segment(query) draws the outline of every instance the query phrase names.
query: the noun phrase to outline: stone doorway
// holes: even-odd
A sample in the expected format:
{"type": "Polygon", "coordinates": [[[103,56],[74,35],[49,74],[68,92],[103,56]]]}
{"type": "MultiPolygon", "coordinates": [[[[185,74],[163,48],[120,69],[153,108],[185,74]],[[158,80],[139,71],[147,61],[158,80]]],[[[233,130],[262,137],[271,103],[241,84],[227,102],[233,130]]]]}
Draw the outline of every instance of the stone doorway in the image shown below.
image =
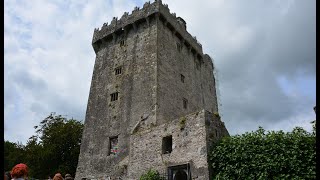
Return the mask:
{"type": "Polygon", "coordinates": [[[168,175],[169,179],[167,180],[191,180],[191,174],[190,167],[189,163],[187,164],[180,165],[174,166],[172,166],[168,167],[168,175]]]}
{"type": "Polygon", "coordinates": [[[188,180],[187,177],[187,173],[183,170],[179,170],[175,175],[174,173],[174,178],[172,179],[177,180],[188,180]]]}

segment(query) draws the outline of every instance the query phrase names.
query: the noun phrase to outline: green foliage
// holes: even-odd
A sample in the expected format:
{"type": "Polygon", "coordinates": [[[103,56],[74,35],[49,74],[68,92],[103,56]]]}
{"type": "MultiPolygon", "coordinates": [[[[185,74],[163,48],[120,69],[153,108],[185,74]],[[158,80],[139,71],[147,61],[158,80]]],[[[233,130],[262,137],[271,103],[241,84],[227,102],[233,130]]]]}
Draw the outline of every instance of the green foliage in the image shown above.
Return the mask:
{"type": "Polygon", "coordinates": [[[312,132],[315,137],[316,133],[316,120],[315,120],[311,122],[313,128],[313,132],[312,132]]]}
{"type": "Polygon", "coordinates": [[[22,147],[17,146],[13,143],[5,141],[5,170],[10,170],[15,164],[23,162],[27,164],[30,170],[29,175],[31,177],[41,179],[46,178],[50,175],[51,177],[57,172],[64,174],[68,173],[74,176],[78,162],[78,158],[80,151],[80,146],[83,128],[83,124],[77,120],[69,119],[69,120],[62,116],[52,113],[47,117],[41,121],[39,126],[35,126],[36,131],[36,135],[30,137],[26,145],[22,147]],[[19,161],[15,160],[15,156],[19,161]]]}
{"type": "Polygon", "coordinates": [[[186,118],[187,117],[182,116],[184,117],[182,117],[179,119],[180,129],[183,130],[185,128],[186,118]]]}
{"type": "Polygon", "coordinates": [[[147,173],[143,174],[140,178],[140,180],[165,180],[165,178],[161,177],[158,171],[150,169],[147,173]]]}
{"type": "Polygon", "coordinates": [[[216,116],[219,120],[221,118],[218,112],[214,112],[213,114],[215,118],[216,116]]]}
{"type": "Polygon", "coordinates": [[[43,145],[38,142],[37,141],[37,137],[35,136],[31,136],[33,137],[30,137],[24,150],[25,152],[25,157],[27,164],[29,168],[29,175],[31,175],[33,177],[41,177],[42,167],[46,167],[46,162],[45,162],[42,160],[46,157],[45,153],[45,149],[43,145]]]}
{"type": "Polygon", "coordinates": [[[13,167],[17,164],[25,162],[24,154],[24,149],[25,147],[20,143],[13,143],[8,141],[4,141],[4,170],[7,171],[11,171],[12,167],[13,167]]]}
{"type": "Polygon", "coordinates": [[[214,146],[210,158],[212,165],[215,179],[315,179],[316,157],[316,143],[315,134],[307,132],[301,128],[297,127],[291,132],[285,133],[282,131],[275,131],[265,132],[264,128],[259,127],[258,131],[227,137],[214,146]]]}

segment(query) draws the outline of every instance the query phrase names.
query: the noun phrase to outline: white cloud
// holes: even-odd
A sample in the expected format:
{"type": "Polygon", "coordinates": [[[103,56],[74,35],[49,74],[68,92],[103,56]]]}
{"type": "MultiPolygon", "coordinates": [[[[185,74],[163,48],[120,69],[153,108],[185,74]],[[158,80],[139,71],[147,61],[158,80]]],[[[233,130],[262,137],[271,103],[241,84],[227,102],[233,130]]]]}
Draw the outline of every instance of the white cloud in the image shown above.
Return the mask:
{"type": "Polygon", "coordinates": [[[301,113],[297,116],[289,116],[288,119],[272,124],[269,124],[265,123],[266,129],[275,130],[281,130],[288,131],[292,131],[293,128],[297,127],[301,127],[306,130],[310,132],[312,131],[312,126],[311,122],[315,120],[315,116],[314,111],[311,110],[308,112],[301,113]]]}
{"type": "MultiPolygon", "coordinates": [[[[284,1],[267,3],[261,2],[252,2],[248,4],[244,2],[216,0],[186,1],[178,0],[166,1],[170,10],[185,19],[187,23],[187,30],[202,43],[204,51],[214,58],[217,67],[220,73],[220,91],[223,107],[224,120],[231,134],[256,129],[260,124],[272,129],[282,129],[299,125],[310,128],[306,119],[310,119],[312,115],[307,111],[315,105],[315,90],[312,85],[315,72],[313,68],[315,61],[315,43],[311,40],[315,38],[315,17],[314,0],[306,3],[284,1]],[[299,76],[302,83],[295,84],[299,90],[295,90],[296,96],[290,99],[277,83],[277,79],[280,75],[287,78],[289,84],[294,84],[294,80],[287,77],[299,76]],[[277,110],[272,113],[266,108],[274,106],[276,110],[281,104],[284,112],[277,110]],[[311,90],[306,93],[302,92],[301,86],[312,86],[311,90]],[[307,71],[307,74],[297,75],[296,71],[307,71]],[[234,127],[234,123],[242,124],[234,127]]],[[[124,12],[131,12],[136,5],[142,6],[144,3],[126,0],[63,0],[51,1],[35,0],[31,2],[27,1],[5,0],[4,5],[4,55],[5,105],[4,109],[5,117],[5,139],[25,142],[34,132],[33,127],[37,124],[51,112],[55,112],[82,120],[84,118],[95,56],[91,43],[94,28],[101,27],[103,23],[111,21],[114,16],[121,17],[124,12]]]]}
{"type": "Polygon", "coordinates": [[[111,20],[112,16],[121,16],[124,10],[131,11],[135,4],[125,1],[106,1],[102,0],[90,1],[46,1],[36,0],[31,3],[27,1],[20,2],[12,1],[5,1],[5,76],[5,138],[14,141],[18,140],[25,142],[33,133],[33,126],[36,125],[51,112],[55,112],[82,120],[83,120],[85,113],[95,55],[91,45],[92,37],[94,28],[101,26],[103,23],[111,20]],[[23,134],[11,133],[24,128],[26,133],[23,134]]]}

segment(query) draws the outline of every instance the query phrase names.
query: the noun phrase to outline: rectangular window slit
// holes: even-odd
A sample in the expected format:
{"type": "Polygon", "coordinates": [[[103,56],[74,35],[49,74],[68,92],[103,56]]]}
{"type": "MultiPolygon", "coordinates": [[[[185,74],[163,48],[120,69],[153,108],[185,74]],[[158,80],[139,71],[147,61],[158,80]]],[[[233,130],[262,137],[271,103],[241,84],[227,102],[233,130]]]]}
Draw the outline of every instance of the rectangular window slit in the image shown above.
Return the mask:
{"type": "Polygon", "coordinates": [[[184,83],[185,76],[181,74],[180,73],[181,78],[181,82],[184,83]]]}
{"type": "Polygon", "coordinates": [[[187,99],[183,98],[183,108],[187,109],[188,101],[187,99]]]}
{"type": "Polygon", "coordinates": [[[163,137],[162,144],[162,152],[163,154],[167,154],[172,152],[172,137],[171,135],[169,136],[163,137]]]}
{"type": "Polygon", "coordinates": [[[115,101],[118,100],[118,92],[114,92],[116,93],[113,93],[109,96],[111,96],[111,101],[115,101]]]}
{"type": "Polygon", "coordinates": [[[115,70],[115,75],[121,74],[122,72],[122,67],[117,67],[115,70]]]}
{"type": "Polygon", "coordinates": [[[125,42],[126,41],[122,40],[120,42],[120,47],[124,46],[125,42]]]}
{"type": "Polygon", "coordinates": [[[177,43],[177,48],[178,52],[181,52],[182,47],[180,43],[177,43]]]}
{"type": "Polygon", "coordinates": [[[116,137],[110,137],[109,140],[110,144],[109,145],[109,155],[114,155],[118,153],[118,136],[114,136],[116,137]]]}

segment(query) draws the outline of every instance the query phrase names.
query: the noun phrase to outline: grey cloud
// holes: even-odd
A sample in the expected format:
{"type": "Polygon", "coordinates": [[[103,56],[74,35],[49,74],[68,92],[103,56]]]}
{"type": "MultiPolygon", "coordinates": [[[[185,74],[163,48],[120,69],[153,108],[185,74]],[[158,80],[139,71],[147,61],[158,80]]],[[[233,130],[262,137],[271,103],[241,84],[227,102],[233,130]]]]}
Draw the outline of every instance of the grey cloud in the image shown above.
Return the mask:
{"type": "Polygon", "coordinates": [[[39,78],[34,76],[29,73],[29,70],[24,70],[26,71],[16,71],[12,76],[12,81],[18,83],[20,83],[19,84],[21,88],[29,91],[33,91],[33,92],[37,91],[38,93],[43,91],[47,89],[47,85],[45,81],[39,78]]]}
{"type": "Polygon", "coordinates": [[[4,97],[5,102],[5,106],[9,105],[7,104],[18,103],[17,101],[19,96],[39,96],[42,92],[44,95],[47,89],[47,85],[45,81],[41,79],[30,74],[27,69],[20,70],[16,69],[10,65],[7,65],[7,70],[4,75],[5,76],[4,97]]]}
{"type": "MultiPolygon", "coordinates": [[[[86,105],[85,103],[81,104],[76,104],[75,101],[74,102],[72,98],[67,99],[58,94],[52,93],[52,95],[47,101],[52,103],[50,107],[50,112],[56,112],[57,114],[66,115],[67,115],[68,118],[73,118],[78,120],[83,121],[85,116],[86,105]]],[[[83,100],[85,99],[84,97],[83,100]]]]}
{"type": "MultiPolygon", "coordinates": [[[[313,95],[307,97],[299,94],[293,97],[284,92],[278,83],[278,77],[287,78],[289,84],[295,82],[298,77],[303,79],[307,78],[315,79],[315,1],[263,1],[189,1],[177,0],[169,1],[163,0],[172,11],[186,20],[188,31],[202,43],[204,52],[212,56],[218,72],[222,106],[221,113],[228,129],[231,134],[241,133],[257,129],[259,125],[272,128],[276,125],[291,125],[289,119],[293,117],[309,117],[308,111],[312,112],[315,100],[313,95]]],[[[50,112],[54,112],[81,120],[84,120],[89,89],[93,69],[94,53],[91,45],[91,38],[94,28],[99,27],[105,22],[110,22],[113,16],[121,16],[124,11],[131,11],[134,7],[134,1],[109,2],[97,1],[87,4],[81,2],[67,3],[60,1],[57,7],[67,6],[68,11],[59,8],[54,14],[54,23],[34,27],[27,31],[32,37],[29,43],[33,46],[42,46],[46,47],[43,54],[36,54],[34,60],[41,65],[47,65],[48,69],[42,77],[37,77],[32,73],[34,64],[30,64],[24,69],[14,68],[22,65],[16,60],[13,64],[9,63],[12,57],[17,57],[18,50],[8,48],[5,54],[5,105],[14,104],[18,96],[28,96],[24,112],[32,112],[36,114],[35,118],[45,118],[50,112]],[[56,29],[60,33],[58,37],[54,34],[56,29]],[[52,82],[52,78],[57,78],[60,80],[52,82]],[[53,39],[48,38],[51,32],[53,39]],[[115,4],[115,8],[110,7],[115,4]],[[47,32],[43,31],[51,29],[47,32]]],[[[26,14],[27,21],[44,22],[42,18],[32,19],[29,11],[23,11],[19,16],[26,14]]],[[[14,6],[8,1],[10,9],[14,10],[14,6]]],[[[6,129],[11,132],[9,124],[5,124],[6,129]]],[[[32,120],[34,124],[42,119],[32,120]]],[[[14,15],[19,12],[9,11],[14,15]]],[[[143,6],[143,2],[139,2],[139,6],[143,6]]],[[[11,122],[11,118],[5,122],[11,122]]]]}
{"type": "MultiPolygon", "coordinates": [[[[286,122],[290,125],[289,119],[311,111],[316,99],[298,94],[294,97],[290,96],[283,91],[277,81],[278,77],[284,77],[292,84],[299,78],[315,78],[315,65],[316,61],[315,54],[315,1],[273,1],[264,2],[258,1],[247,3],[236,1],[223,1],[220,9],[210,9],[210,3],[215,4],[211,1],[207,1],[206,8],[201,9],[186,6],[175,8],[182,13],[188,11],[191,15],[187,15],[192,21],[187,21],[188,27],[204,46],[204,52],[213,56],[219,77],[220,97],[222,105],[221,111],[225,122],[231,134],[254,130],[260,125],[268,127],[280,122],[286,122]],[[240,31],[248,30],[244,33],[240,31]]],[[[196,4],[192,6],[202,6],[196,4]]]]}
{"type": "MultiPolygon", "coordinates": [[[[301,5],[301,1],[296,1],[288,11],[288,13],[280,23],[271,29],[265,29],[264,32],[258,32],[266,35],[264,41],[260,41],[249,48],[252,53],[242,54],[238,57],[236,53],[226,57],[233,59],[224,61],[231,62],[239,61],[236,63],[228,63],[220,62],[222,101],[224,108],[225,121],[230,121],[228,128],[234,132],[239,132],[232,123],[241,122],[242,118],[252,122],[252,127],[245,128],[242,132],[251,129],[257,124],[263,124],[265,125],[281,121],[286,121],[292,116],[296,116],[303,112],[307,112],[310,107],[315,104],[315,100],[304,98],[301,94],[296,97],[290,97],[282,91],[277,82],[277,78],[284,76],[292,82],[295,78],[304,76],[315,77],[315,19],[309,17],[314,17],[315,10],[308,7],[314,5],[314,1],[302,2],[306,4],[310,6],[301,5]],[[234,93],[239,96],[243,97],[241,102],[227,97],[234,93]],[[252,98],[245,96],[248,91],[252,98]],[[261,52],[257,56],[253,56],[255,52],[261,52]],[[305,106],[299,106],[302,102],[305,106]],[[244,73],[245,69],[249,72],[244,73]],[[233,75],[229,74],[233,71],[233,75]],[[247,84],[245,82],[252,82],[247,84]],[[226,88],[233,88],[228,90],[226,88]]],[[[277,21],[276,17],[271,17],[273,21],[277,21]]]]}

